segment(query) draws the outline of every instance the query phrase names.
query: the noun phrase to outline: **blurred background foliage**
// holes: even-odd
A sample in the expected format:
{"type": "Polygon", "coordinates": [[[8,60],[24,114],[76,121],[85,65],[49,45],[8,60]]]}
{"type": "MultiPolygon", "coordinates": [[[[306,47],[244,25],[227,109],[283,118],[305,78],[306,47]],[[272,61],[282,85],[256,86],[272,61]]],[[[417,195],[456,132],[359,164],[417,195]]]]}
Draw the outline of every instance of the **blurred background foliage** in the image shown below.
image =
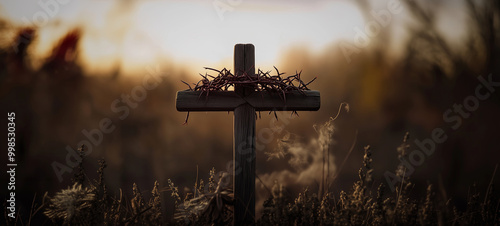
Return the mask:
{"type": "MultiPolygon", "coordinates": [[[[463,2],[462,13],[466,14],[467,23],[452,29],[463,29],[467,37],[457,40],[438,29],[437,19],[448,1],[402,1],[408,15],[404,28],[408,35],[402,41],[392,34],[391,27],[381,29],[380,34],[370,40],[369,46],[352,55],[353,61],[348,64],[337,42],[332,43],[319,52],[312,52],[300,45],[288,49],[275,64],[281,71],[290,73],[301,69],[306,80],[319,77],[310,87],[321,92],[322,106],[319,112],[299,112],[300,118],[290,119],[283,133],[275,134],[274,139],[257,153],[257,172],[260,178],[257,182],[259,207],[269,195],[262,183],[271,188],[275,180],[285,185],[290,193],[302,191],[307,185],[312,192],[320,188],[322,158],[318,158],[320,138],[313,125],[322,125],[337,113],[340,103],[347,102],[350,108],[348,113],[343,111],[333,125],[332,144],[327,148],[332,161],[330,176],[335,174],[343,160],[347,159],[331,190],[349,189],[357,177],[365,144],[371,146],[373,155],[374,182],[385,182],[383,175],[386,169],[394,173],[399,163],[396,150],[406,131],[410,132],[410,141],[430,138],[433,128],[442,127],[448,136],[447,142],[436,146],[436,152],[417,168],[411,179],[424,194],[428,182],[441,186],[441,196],[455,197],[458,204],[465,201],[469,187],[475,182],[481,187],[486,187],[500,158],[499,139],[500,92],[495,92],[455,130],[443,120],[443,113],[455,103],[461,104],[467,96],[472,95],[479,84],[477,77],[491,74],[494,81],[500,81],[500,4],[496,1],[467,1],[463,2]],[[284,138],[292,140],[297,151],[290,151],[281,158],[269,159],[265,152],[274,152],[284,138]],[[392,41],[402,42],[399,55],[392,53],[385,46],[392,41]],[[355,145],[352,154],[347,155],[354,141],[355,145]],[[299,165],[291,163],[298,159],[304,161],[299,165]]],[[[92,147],[92,152],[84,164],[89,169],[98,169],[97,159],[105,158],[108,164],[106,181],[110,192],[117,192],[119,187],[130,188],[133,184],[148,189],[158,179],[161,188],[167,186],[167,178],[171,178],[179,187],[189,191],[198,174],[205,175],[212,167],[224,171],[232,157],[232,113],[191,113],[188,126],[182,124],[186,115],[175,110],[175,92],[188,88],[179,81],[197,81],[193,70],[204,73],[203,68],[190,68],[185,64],[177,64],[175,59],[163,59],[159,65],[162,81],[156,88],[147,92],[147,97],[122,120],[111,108],[111,103],[140,85],[147,71],[143,70],[139,76],[127,76],[119,63],[111,73],[88,73],[79,59],[81,39],[87,30],[75,26],[59,37],[48,56],[33,58],[32,49],[39,40],[39,28],[19,26],[5,18],[0,21],[0,107],[3,112],[16,112],[16,158],[18,162],[17,185],[20,208],[27,212],[35,193],[51,192],[70,186],[72,174],[65,173],[61,184],[51,166],[54,161],[64,163],[68,145],[76,150],[79,141],[88,140],[80,131],[99,128],[99,121],[104,118],[110,118],[117,129],[105,135],[102,144],[92,147]]],[[[367,21],[371,20],[370,13],[372,5],[367,1],[358,0],[357,5],[367,21]]],[[[263,112],[257,123],[257,130],[268,127],[274,116],[263,112]]],[[[227,43],[223,48],[232,48],[235,43],[227,43]]],[[[6,181],[6,174],[1,174],[2,181],[6,181]]],[[[411,149],[418,148],[411,142],[411,149]]]]}

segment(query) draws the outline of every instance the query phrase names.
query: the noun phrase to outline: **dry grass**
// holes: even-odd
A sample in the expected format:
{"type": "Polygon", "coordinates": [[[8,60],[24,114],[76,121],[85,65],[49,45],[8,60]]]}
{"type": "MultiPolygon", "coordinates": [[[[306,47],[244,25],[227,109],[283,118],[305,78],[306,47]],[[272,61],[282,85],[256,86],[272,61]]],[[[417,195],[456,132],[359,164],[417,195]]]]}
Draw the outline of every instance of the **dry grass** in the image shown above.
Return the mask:
{"type": "MultiPolygon", "coordinates": [[[[484,195],[472,184],[466,211],[459,211],[451,204],[451,200],[437,199],[433,185],[428,185],[425,197],[413,199],[413,185],[407,177],[399,183],[395,192],[388,192],[383,182],[375,186],[372,176],[372,165],[371,148],[367,145],[364,149],[363,166],[359,171],[359,178],[350,191],[341,191],[338,195],[330,191],[321,196],[306,189],[295,198],[291,197],[283,185],[276,183],[271,189],[271,195],[264,203],[263,216],[255,222],[259,225],[452,225],[500,225],[500,200],[495,191],[491,182],[484,195]]],[[[178,225],[223,225],[230,224],[232,220],[232,189],[221,183],[230,176],[226,174],[216,175],[214,168],[210,171],[208,183],[197,179],[193,193],[181,194],[173,182],[168,179],[168,187],[161,188],[158,182],[154,183],[149,200],[145,200],[139,187],[134,183],[131,197],[126,198],[121,189],[118,196],[109,196],[104,181],[104,171],[106,164],[104,160],[99,160],[98,180],[91,180],[87,177],[81,163],[74,176],[74,184],[66,189],[63,189],[52,196],[45,195],[41,204],[31,207],[36,209],[26,221],[19,221],[15,224],[31,223],[31,217],[41,211],[53,224],[64,225],[159,225],[167,224],[178,225]],[[164,220],[163,215],[161,192],[169,192],[175,203],[175,218],[164,220]]],[[[407,135],[398,150],[400,155],[405,155],[407,135]]],[[[83,147],[78,150],[83,154],[83,147]]],[[[8,225],[15,222],[7,222],[8,225]]]]}
{"type": "MultiPolygon", "coordinates": [[[[364,148],[363,166],[359,171],[359,179],[348,192],[342,191],[337,195],[331,192],[321,197],[314,193],[309,192],[307,188],[294,199],[283,195],[283,192],[274,193],[264,204],[264,215],[259,219],[258,224],[263,225],[453,225],[500,225],[500,214],[499,210],[500,200],[494,193],[492,183],[488,188],[486,194],[482,195],[473,184],[465,212],[460,212],[451,204],[451,200],[444,201],[436,198],[435,191],[432,185],[428,185],[424,199],[414,198],[410,192],[419,192],[412,189],[414,185],[408,180],[401,180],[394,192],[387,193],[384,183],[379,183],[377,189],[373,190],[372,174],[373,170],[371,166],[372,160],[370,146],[364,148]]],[[[406,135],[403,143],[398,150],[402,147],[406,147],[406,142],[408,135],[406,135]]]]}

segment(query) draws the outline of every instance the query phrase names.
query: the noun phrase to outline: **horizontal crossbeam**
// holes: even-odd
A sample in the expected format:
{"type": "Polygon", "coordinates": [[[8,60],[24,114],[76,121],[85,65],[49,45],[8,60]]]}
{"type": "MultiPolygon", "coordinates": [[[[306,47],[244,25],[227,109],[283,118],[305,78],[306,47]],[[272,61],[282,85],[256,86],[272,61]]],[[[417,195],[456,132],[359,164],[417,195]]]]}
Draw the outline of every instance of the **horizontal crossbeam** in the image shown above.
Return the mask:
{"type": "Polygon", "coordinates": [[[284,98],[277,93],[270,93],[266,91],[253,92],[253,93],[245,97],[241,97],[233,91],[221,91],[206,93],[207,92],[201,93],[201,91],[177,91],[176,106],[178,111],[232,111],[237,107],[243,104],[247,103],[254,107],[255,111],[317,111],[320,107],[320,92],[308,90],[306,91],[295,91],[286,93],[284,98]]]}

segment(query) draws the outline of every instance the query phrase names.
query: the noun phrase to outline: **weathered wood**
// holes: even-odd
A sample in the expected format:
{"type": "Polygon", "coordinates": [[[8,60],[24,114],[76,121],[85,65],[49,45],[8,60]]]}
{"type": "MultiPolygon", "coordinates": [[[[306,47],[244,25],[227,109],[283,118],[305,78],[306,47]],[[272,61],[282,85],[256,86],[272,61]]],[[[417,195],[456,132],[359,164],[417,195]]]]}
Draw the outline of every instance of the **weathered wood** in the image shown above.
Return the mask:
{"type": "MultiPolygon", "coordinates": [[[[255,75],[255,48],[253,44],[236,44],[234,50],[234,66],[235,76],[242,76],[245,72],[247,76],[254,77],[255,75]]],[[[253,89],[247,87],[245,88],[241,86],[235,86],[235,92],[241,96],[246,96],[253,92],[253,89]]]]}
{"type": "Polygon", "coordinates": [[[320,106],[320,95],[319,91],[295,91],[285,94],[284,98],[277,93],[261,92],[256,92],[246,97],[244,97],[245,101],[254,107],[256,111],[315,111],[319,110],[320,106]]]}
{"type": "MultiPolygon", "coordinates": [[[[199,91],[181,91],[177,92],[176,105],[178,111],[234,111],[233,164],[233,185],[235,202],[234,203],[234,214],[233,225],[255,225],[255,219],[255,118],[255,111],[317,111],[320,107],[320,93],[317,91],[295,91],[287,93],[284,97],[280,94],[263,91],[258,92],[252,87],[235,86],[235,91],[221,91],[206,93],[199,91]]],[[[255,47],[251,44],[237,44],[235,47],[234,58],[234,67],[235,75],[241,75],[245,73],[249,76],[255,76],[255,47]]]]}
{"type": "MultiPolygon", "coordinates": [[[[233,182],[234,196],[235,200],[234,205],[234,212],[233,225],[255,225],[255,131],[255,110],[250,104],[246,103],[235,108],[234,113],[234,130],[233,153],[234,166],[233,182]],[[235,171],[236,167],[242,170],[235,171]]],[[[254,76],[255,52],[253,44],[236,44],[234,51],[234,70],[237,76],[245,73],[249,76],[254,76]]],[[[235,92],[243,98],[255,92],[253,88],[249,87],[235,86],[235,92]]]]}
{"type": "Polygon", "coordinates": [[[244,104],[234,109],[234,134],[233,147],[234,151],[233,155],[234,177],[233,181],[234,195],[235,200],[234,205],[234,225],[253,225],[255,216],[255,163],[255,111],[253,107],[248,104],[244,104]]]}
{"type": "Polygon", "coordinates": [[[285,94],[285,98],[281,97],[278,93],[270,93],[266,91],[254,92],[245,97],[241,97],[233,91],[226,91],[210,92],[208,96],[200,91],[181,91],[177,92],[176,106],[178,111],[232,111],[238,106],[247,103],[254,107],[256,111],[270,111],[274,110],[279,111],[317,111],[320,107],[320,95],[319,91],[309,91],[311,90],[302,92],[295,91],[285,94]]]}
{"type": "Polygon", "coordinates": [[[178,91],[176,99],[176,107],[178,111],[233,111],[237,107],[247,102],[233,91],[228,91],[210,92],[208,96],[200,91],[178,91]]]}

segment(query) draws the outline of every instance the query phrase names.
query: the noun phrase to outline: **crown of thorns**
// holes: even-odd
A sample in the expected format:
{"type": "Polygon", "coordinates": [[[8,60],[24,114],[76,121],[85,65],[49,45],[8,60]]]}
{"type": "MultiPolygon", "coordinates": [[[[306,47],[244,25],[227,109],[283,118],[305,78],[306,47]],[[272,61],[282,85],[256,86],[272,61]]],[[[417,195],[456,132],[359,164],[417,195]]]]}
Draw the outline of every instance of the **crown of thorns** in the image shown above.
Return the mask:
{"type": "MultiPolygon", "coordinates": [[[[205,75],[200,73],[199,75],[203,78],[197,82],[192,84],[192,86],[187,82],[180,80],[187,85],[190,91],[200,91],[200,98],[204,93],[207,97],[210,92],[219,91],[228,91],[229,88],[237,86],[251,88],[260,91],[265,91],[278,94],[282,100],[286,102],[286,94],[295,91],[305,95],[304,90],[309,90],[308,85],[315,81],[317,77],[306,83],[301,78],[301,74],[302,70],[298,72],[296,71],[294,75],[282,77],[285,73],[280,73],[278,69],[273,66],[276,72],[276,75],[271,75],[271,71],[264,72],[258,68],[256,75],[250,76],[246,71],[237,75],[232,74],[230,70],[223,68],[222,70],[206,67],[203,68],[207,70],[217,72],[216,76],[211,75],[206,72],[205,75]]],[[[184,124],[187,124],[189,113],[188,111],[184,124]]],[[[292,111],[292,114],[298,115],[296,111],[292,111]]],[[[274,111],[276,119],[278,117],[274,111]]]]}
{"type": "Polygon", "coordinates": [[[301,93],[305,90],[309,90],[308,85],[314,81],[317,77],[306,83],[301,80],[301,71],[286,77],[281,77],[286,73],[280,73],[278,69],[275,66],[276,75],[271,75],[271,71],[265,72],[259,69],[255,76],[251,76],[246,72],[236,75],[232,74],[230,70],[224,68],[221,70],[205,67],[206,70],[217,72],[216,77],[207,73],[203,74],[198,74],[203,78],[196,83],[193,83],[194,87],[184,81],[181,81],[188,86],[190,91],[201,91],[200,97],[203,93],[208,96],[210,91],[227,91],[231,87],[239,86],[253,88],[259,91],[267,91],[273,93],[278,93],[286,102],[285,94],[295,90],[301,93]]]}

